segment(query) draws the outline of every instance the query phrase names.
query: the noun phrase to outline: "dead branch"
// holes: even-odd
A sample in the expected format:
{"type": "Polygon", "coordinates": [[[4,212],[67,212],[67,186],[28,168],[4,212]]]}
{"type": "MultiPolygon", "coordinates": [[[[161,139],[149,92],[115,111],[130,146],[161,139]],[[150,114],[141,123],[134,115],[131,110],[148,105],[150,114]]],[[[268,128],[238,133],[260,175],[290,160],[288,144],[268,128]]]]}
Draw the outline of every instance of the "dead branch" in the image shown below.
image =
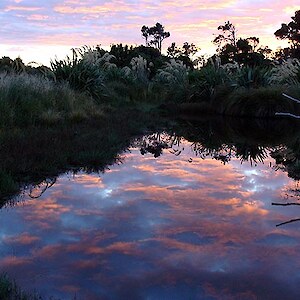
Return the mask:
{"type": "Polygon", "coordinates": [[[300,218],[296,218],[298,219],[292,219],[288,221],[278,224],[275,226],[277,227],[290,223],[297,222],[295,221],[300,221],[300,218]]]}
{"type": "Polygon", "coordinates": [[[299,100],[284,93],[282,95],[287,98],[291,100],[296,102],[296,103],[300,104],[300,100],[299,100]]]}

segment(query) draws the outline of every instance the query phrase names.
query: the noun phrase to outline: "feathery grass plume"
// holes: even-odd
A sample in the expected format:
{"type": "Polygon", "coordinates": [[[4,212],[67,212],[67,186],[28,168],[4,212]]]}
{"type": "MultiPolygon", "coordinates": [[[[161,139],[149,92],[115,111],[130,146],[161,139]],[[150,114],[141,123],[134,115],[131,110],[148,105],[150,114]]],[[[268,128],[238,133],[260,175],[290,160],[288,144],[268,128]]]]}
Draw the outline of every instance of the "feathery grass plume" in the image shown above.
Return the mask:
{"type": "MultiPolygon", "coordinates": [[[[140,55],[137,57],[133,57],[130,63],[131,67],[131,74],[136,82],[139,82],[144,84],[148,84],[149,82],[150,69],[148,67],[147,60],[140,55]]],[[[128,70],[126,71],[125,69],[125,72],[128,72],[128,70]]]]}
{"type": "Polygon", "coordinates": [[[108,92],[118,103],[123,102],[138,101],[142,100],[144,101],[149,99],[150,85],[150,71],[147,60],[142,57],[143,56],[133,57],[130,63],[130,66],[126,66],[121,69],[111,69],[107,74],[109,79],[113,79],[107,83],[109,91],[108,92]]]}
{"type": "Polygon", "coordinates": [[[175,84],[186,84],[188,81],[188,74],[189,68],[181,61],[176,61],[175,59],[171,59],[170,62],[165,63],[165,64],[162,69],[159,69],[158,72],[157,76],[155,77],[156,81],[172,86],[175,84]]]}
{"type": "Polygon", "coordinates": [[[115,59],[115,56],[108,53],[104,53],[104,55],[102,55],[96,50],[90,50],[92,51],[85,52],[82,59],[85,63],[95,65],[104,70],[109,70],[117,68],[116,64],[112,63],[111,60],[115,59]]]}
{"type": "Polygon", "coordinates": [[[273,68],[270,73],[269,82],[271,84],[276,84],[295,85],[299,85],[300,83],[300,60],[299,60],[295,58],[290,58],[286,60],[283,60],[281,63],[277,62],[273,68]]]}
{"type": "Polygon", "coordinates": [[[160,92],[164,95],[163,98],[166,98],[167,101],[176,102],[182,102],[186,101],[189,97],[189,86],[188,75],[189,69],[182,61],[178,61],[174,59],[171,59],[170,62],[165,63],[162,69],[159,69],[154,79],[154,88],[162,91],[160,92]]]}
{"type": "Polygon", "coordinates": [[[71,88],[87,93],[96,99],[101,102],[103,99],[102,95],[105,88],[105,69],[113,68],[115,66],[110,61],[113,57],[106,54],[102,56],[97,50],[96,50],[86,46],[77,49],[73,49],[73,54],[71,59],[68,55],[65,59],[51,61],[51,68],[55,76],[56,81],[63,82],[68,82],[71,88]]]}

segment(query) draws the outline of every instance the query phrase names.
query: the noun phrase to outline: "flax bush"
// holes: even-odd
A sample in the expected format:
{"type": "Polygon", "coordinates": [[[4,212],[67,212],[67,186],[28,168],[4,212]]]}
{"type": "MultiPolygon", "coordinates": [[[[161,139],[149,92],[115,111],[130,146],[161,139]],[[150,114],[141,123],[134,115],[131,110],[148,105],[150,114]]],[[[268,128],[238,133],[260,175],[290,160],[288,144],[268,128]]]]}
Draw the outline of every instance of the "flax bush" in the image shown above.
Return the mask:
{"type": "MultiPolygon", "coordinates": [[[[191,85],[191,89],[193,92],[193,96],[196,101],[204,101],[209,102],[215,99],[217,94],[219,90],[226,90],[232,85],[232,81],[233,77],[229,72],[229,65],[227,66],[228,70],[221,65],[220,61],[217,57],[215,60],[210,59],[207,65],[198,70],[193,71],[189,75],[189,80],[191,85]]],[[[231,66],[231,72],[234,72],[233,69],[236,66],[231,66]]]]}

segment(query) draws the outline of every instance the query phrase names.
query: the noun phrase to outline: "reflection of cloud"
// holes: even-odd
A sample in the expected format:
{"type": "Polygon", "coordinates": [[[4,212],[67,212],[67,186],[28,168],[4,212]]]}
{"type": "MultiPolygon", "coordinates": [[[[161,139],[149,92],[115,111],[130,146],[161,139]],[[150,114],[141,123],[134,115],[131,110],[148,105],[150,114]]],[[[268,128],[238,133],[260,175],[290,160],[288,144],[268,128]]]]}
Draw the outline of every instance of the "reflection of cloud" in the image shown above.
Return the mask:
{"type": "Polygon", "coordinates": [[[272,171],[267,164],[251,169],[249,165],[234,160],[225,166],[213,159],[203,160],[196,158],[189,164],[190,153],[184,150],[179,158],[167,152],[157,159],[146,155],[142,157],[137,150],[132,150],[124,164],[119,166],[113,166],[106,174],[79,174],[72,178],[66,175],[60,177],[55,185],[44,193],[40,199],[25,199],[24,205],[10,210],[8,215],[0,210],[0,216],[3,221],[1,243],[3,254],[0,260],[1,269],[6,270],[27,287],[40,287],[45,294],[64,299],[75,293],[80,298],[95,299],[99,298],[124,299],[166,298],[175,299],[220,297],[224,295],[229,298],[270,298],[275,299],[279,297],[292,298],[297,294],[300,278],[295,272],[300,266],[300,255],[297,242],[300,237],[298,228],[276,228],[277,221],[282,219],[284,212],[270,205],[284,185],[291,182],[284,173],[272,171]],[[26,273],[35,281],[30,282],[21,276],[26,273]]]}
{"type": "Polygon", "coordinates": [[[28,245],[40,240],[40,238],[36,236],[33,236],[28,233],[24,233],[18,236],[5,237],[4,241],[5,243],[14,244],[28,245]]]}

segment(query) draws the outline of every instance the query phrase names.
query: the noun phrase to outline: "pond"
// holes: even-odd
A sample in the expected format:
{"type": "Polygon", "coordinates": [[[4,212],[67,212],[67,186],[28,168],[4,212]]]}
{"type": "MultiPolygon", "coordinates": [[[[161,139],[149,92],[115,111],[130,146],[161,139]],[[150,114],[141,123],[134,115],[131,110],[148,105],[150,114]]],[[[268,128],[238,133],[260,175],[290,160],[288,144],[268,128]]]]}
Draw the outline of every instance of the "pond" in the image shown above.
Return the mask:
{"type": "Polygon", "coordinates": [[[241,146],[220,143],[220,147],[209,147],[200,142],[191,141],[181,136],[163,132],[144,136],[134,140],[130,148],[121,155],[117,163],[102,173],[69,172],[43,182],[37,186],[29,186],[17,197],[0,210],[1,230],[1,248],[0,269],[5,271],[23,288],[37,291],[41,296],[56,299],[150,299],[297,299],[299,294],[300,276],[300,221],[299,190],[297,178],[291,178],[291,165],[285,163],[289,160],[295,164],[295,159],[284,145],[256,147],[256,152],[248,149],[241,154],[241,146]]]}

